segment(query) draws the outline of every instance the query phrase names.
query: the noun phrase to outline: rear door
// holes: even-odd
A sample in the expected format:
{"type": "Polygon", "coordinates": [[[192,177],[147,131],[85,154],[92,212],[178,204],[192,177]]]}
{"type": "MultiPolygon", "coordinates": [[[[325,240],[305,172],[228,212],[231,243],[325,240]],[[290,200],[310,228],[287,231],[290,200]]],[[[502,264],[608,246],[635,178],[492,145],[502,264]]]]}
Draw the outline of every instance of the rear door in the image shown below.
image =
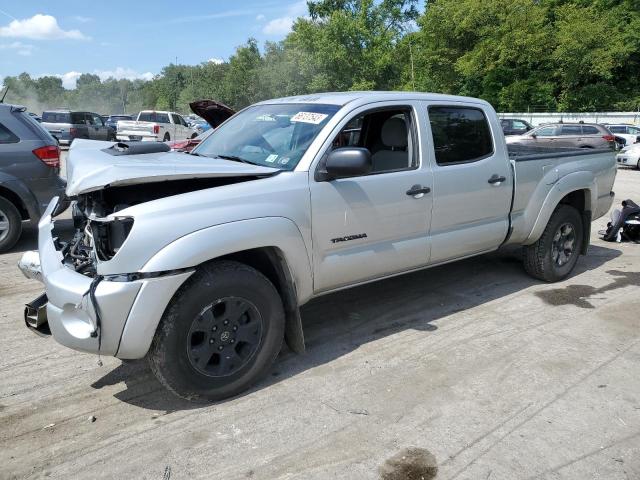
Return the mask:
{"type": "Polygon", "coordinates": [[[609,147],[609,140],[606,139],[607,132],[603,132],[595,126],[589,125],[582,125],[582,137],[580,138],[579,147],[587,148],[605,148],[609,147]]]}
{"type": "Polygon", "coordinates": [[[503,142],[494,142],[495,135],[501,138],[499,125],[495,120],[495,113],[485,105],[472,106],[437,102],[427,105],[434,159],[433,174],[433,211],[430,234],[431,242],[431,263],[437,263],[495,249],[503,242],[507,234],[513,184],[513,178],[503,142]]]}
{"type": "Polygon", "coordinates": [[[561,125],[559,135],[555,143],[555,146],[567,148],[574,147],[574,148],[582,144],[583,141],[582,136],[582,127],[579,125],[561,125]]]}

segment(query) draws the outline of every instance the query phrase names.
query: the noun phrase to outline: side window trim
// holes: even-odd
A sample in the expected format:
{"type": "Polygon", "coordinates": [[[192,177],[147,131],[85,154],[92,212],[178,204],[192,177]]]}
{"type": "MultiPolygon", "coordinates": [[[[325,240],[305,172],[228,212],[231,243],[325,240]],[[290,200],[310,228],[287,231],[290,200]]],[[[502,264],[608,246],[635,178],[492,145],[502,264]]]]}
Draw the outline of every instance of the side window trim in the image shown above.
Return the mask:
{"type": "Polygon", "coordinates": [[[399,110],[409,113],[411,126],[408,130],[409,137],[408,142],[412,148],[412,152],[415,163],[413,166],[401,169],[389,170],[378,172],[372,172],[366,175],[360,175],[344,178],[362,178],[385,174],[402,172],[420,169],[422,162],[420,154],[420,136],[418,130],[418,112],[416,106],[412,104],[402,103],[397,104],[390,104],[376,107],[374,106],[364,106],[369,108],[358,109],[349,113],[341,122],[340,127],[333,130],[326,140],[329,143],[323,147],[319,160],[316,164],[314,172],[314,177],[315,181],[321,181],[324,165],[328,155],[332,149],[331,147],[334,139],[350,122],[359,116],[387,110],[399,110]]]}
{"type": "Polygon", "coordinates": [[[449,166],[466,164],[478,162],[496,155],[495,134],[485,110],[479,106],[475,106],[463,104],[433,103],[426,104],[427,121],[429,124],[429,130],[431,135],[430,142],[431,148],[433,152],[433,160],[434,166],[441,168],[445,168],[449,166]],[[432,108],[451,108],[477,110],[477,111],[481,112],[487,125],[488,131],[491,137],[491,151],[485,155],[466,160],[444,163],[438,163],[437,156],[435,149],[435,143],[433,139],[433,130],[430,118],[430,112],[432,108]]]}

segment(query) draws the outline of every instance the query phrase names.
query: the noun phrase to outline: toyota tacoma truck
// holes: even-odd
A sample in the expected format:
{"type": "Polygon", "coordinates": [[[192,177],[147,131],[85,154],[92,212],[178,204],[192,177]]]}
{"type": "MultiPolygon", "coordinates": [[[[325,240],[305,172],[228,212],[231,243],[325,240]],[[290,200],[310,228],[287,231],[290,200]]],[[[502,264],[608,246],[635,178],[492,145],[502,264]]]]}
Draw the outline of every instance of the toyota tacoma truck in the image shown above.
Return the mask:
{"type": "Polygon", "coordinates": [[[612,150],[539,149],[527,146],[507,147],[497,115],[489,104],[479,99],[421,93],[348,92],[309,95],[266,101],[246,108],[224,122],[189,154],[167,151],[166,144],[75,141],[70,150],[65,204],[71,200],[75,233],[65,236],[55,228],[61,199],[53,199],[39,224],[39,251],[25,253],[20,266],[26,275],[44,282],[45,293],[25,308],[26,326],[37,331],[49,330],[58,342],[73,349],[125,359],[147,358],[155,375],[170,391],[190,400],[217,400],[238,394],[265,376],[285,341],[295,353],[305,350],[299,307],[315,297],[357,285],[493,251],[504,245],[521,245],[524,251],[524,269],[536,278],[550,283],[566,278],[587,251],[591,221],[604,215],[612,205],[616,163],[612,150]]]}
{"type": "Polygon", "coordinates": [[[173,112],[161,111],[141,111],[135,120],[121,120],[117,122],[117,126],[116,139],[122,141],[161,141],[182,140],[194,138],[198,135],[197,131],[188,126],[186,122],[181,115],[173,112]]]}

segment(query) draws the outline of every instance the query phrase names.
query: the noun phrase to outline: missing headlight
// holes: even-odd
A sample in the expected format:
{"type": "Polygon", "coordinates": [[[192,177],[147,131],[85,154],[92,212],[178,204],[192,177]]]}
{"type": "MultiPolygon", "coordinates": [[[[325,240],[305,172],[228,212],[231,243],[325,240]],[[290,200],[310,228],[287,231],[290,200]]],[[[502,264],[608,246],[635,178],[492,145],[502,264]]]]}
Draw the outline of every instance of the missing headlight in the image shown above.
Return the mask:
{"type": "Polygon", "coordinates": [[[98,258],[103,261],[110,260],[117,253],[129,234],[133,225],[133,218],[117,218],[109,222],[99,222],[95,221],[91,222],[91,228],[95,247],[98,258]]]}

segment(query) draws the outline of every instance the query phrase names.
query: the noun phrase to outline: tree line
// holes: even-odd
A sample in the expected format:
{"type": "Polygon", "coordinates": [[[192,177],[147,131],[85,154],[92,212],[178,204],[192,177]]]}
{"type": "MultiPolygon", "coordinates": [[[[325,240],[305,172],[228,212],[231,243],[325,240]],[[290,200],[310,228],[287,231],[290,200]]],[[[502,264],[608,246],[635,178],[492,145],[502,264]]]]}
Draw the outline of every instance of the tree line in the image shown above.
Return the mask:
{"type": "Polygon", "coordinates": [[[285,40],[259,45],[255,38],[238,47],[229,59],[221,63],[206,62],[198,65],[168,64],[150,81],[109,79],[102,81],[97,75],[85,74],[79,76],[75,90],[64,89],[60,78],[49,76],[34,78],[26,73],[4,78],[4,84],[10,88],[7,101],[25,104],[35,111],[61,106],[107,113],[136,112],[144,108],[167,109],[188,113],[188,103],[196,99],[209,98],[221,101],[237,109],[264,99],[326,91],[363,90],[412,90],[465,95],[484,98],[500,111],[576,111],[639,110],[640,103],[640,0],[429,0],[420,12],[417,0],[314,0],[308,2],[309,16],[297,19],[285,40]]]}

